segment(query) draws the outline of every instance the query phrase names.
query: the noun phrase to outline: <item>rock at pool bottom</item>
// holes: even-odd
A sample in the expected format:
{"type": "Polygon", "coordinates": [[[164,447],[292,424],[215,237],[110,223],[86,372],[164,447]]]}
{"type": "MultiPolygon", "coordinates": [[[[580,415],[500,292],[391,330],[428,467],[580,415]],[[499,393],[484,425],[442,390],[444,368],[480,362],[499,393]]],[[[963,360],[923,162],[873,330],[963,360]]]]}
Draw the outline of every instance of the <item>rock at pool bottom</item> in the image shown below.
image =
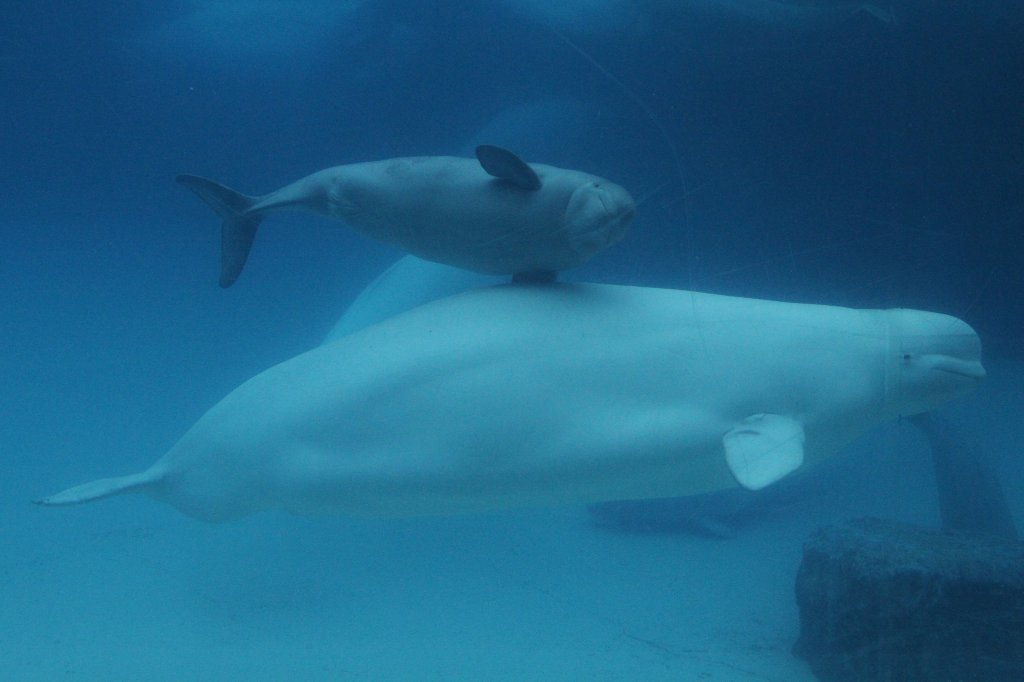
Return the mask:
{"type": "Polygon", "coordinates": [[[793,653],[807,660],[816,676],[825,681],[937,682],[952,681],[1019,682],[1024,679],[1024,544],[979,534],[947,533],[874,519],[860,519],[819,530],[805,543],[795,588],[802,629],[793,653]]]}

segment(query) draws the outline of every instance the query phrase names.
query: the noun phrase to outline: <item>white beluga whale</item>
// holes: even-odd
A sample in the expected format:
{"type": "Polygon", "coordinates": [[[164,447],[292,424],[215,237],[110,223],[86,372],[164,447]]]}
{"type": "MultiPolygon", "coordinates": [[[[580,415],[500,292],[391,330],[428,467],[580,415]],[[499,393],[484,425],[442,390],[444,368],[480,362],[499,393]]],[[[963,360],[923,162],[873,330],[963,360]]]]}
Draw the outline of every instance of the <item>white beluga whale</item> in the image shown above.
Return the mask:
{"type": "Polygon", "coordinates": [[[928,410],[974,388],[984,376],[979,338],[965,322],[943,314],[909,310],[864,310],[737,298],[693,292],[618,286],[562,283],[544,286],[513,284],[477,289],[426,304],[285,361],[247,381],[208,411],[164,456],[139,474],[93,481],[37,501],[47,505],[76,504],[128,492],[144,492],[196,518],[219,522],[273,507],[298,514],[341,513],[369,516],[443,514],[513,507],[679,496],[737,486],[758,489],[834,453],[872,426],[894,417],[928,410]]]}
{"type": "Polygon", "coordinates": [[[248,257],[257,228],[267,213],[279,209],[302,209],[340,220],[362,233],[425,259],[481,273],[513,276],[518,279],[552,280],[557,272],[576,267],[623,237],[636,211],[632,197],[623,187],[602,178],[579,171],[526,163],[504,148],[480,145],[475,159],[452,157],[413,157],[349,164],[321,170],[262,197],[249,197],[205,178],[192,175],[177,175],[177,181],[195,192],[222,217],[221,286],[230,286],[238,277],[248,257]]]}

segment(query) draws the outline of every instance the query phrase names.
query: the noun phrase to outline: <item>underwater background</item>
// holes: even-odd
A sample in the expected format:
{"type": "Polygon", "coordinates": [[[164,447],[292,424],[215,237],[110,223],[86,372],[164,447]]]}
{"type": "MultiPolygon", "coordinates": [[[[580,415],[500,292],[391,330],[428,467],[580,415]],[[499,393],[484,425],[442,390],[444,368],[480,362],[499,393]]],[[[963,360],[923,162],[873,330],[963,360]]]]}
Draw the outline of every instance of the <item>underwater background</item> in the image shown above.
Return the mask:
{"type": "Polygon", "coordinates": [[[328,165],[401,156],[470,154],[477,143],[501,144],[529,160],[596,173],[627,187],[640,204],[630,233],[567,278],[859,307],[912,307],[949,313],[968,321],[982,337],[989,379],[979,390],[943,410],[999,479],[1019,528],[1024,521],[1024,464],[1020,455],[1024,326],[1024,9],[1009,1],[804,2],[775,0],[379,0],[206,2],[8,2],[0,32],[0,235],[0,678],[15,680],[437,679],[812,680],[806,664],[789,652],[799,630],[793,583],[803,541],[819,526],[864,514],[938,527],[935,485],[926,444],[912,427],[890,423],[779,491],[721,533],[633,532],[603,526],[583,508],[515,511],[460,517],[375,521],[263,514],[224,525],[204,525],[140,495],[73,509],[40,509],[29,501],[81,481],[138,470],[160,456],[215,402],[256,373],[317,345],[359,292],[402,254],[337,224],[304,214],[275,214],[260,231],[244,274],[230,290],[218,287],[219,227],[210,210],[172,180],[180,172],[196,173],[258,195],[328,165]]]}

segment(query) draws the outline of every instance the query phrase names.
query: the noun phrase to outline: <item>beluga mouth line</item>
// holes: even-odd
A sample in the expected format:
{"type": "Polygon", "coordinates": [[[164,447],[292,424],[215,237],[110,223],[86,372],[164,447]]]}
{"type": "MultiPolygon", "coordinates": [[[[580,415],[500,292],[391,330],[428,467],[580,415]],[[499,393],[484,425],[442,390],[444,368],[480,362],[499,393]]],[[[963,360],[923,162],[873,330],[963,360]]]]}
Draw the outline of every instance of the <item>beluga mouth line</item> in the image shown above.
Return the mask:
{"type": "Polygon", "coordinates": [[[182,174],[175,180],[193,191],[221,217],[221,287],[229,287],[237,280],[249,256],[258,227],[269,212],[288,209],[308,211],[343,222],[364,235],[400,248],[423,259],[485,274],[506,275],[522,281],[553,281],[559,272],[578,266],[623,237],[632,221],[636,206],[629,192],[609,180],[580,171],[527,163],[508,150],[491,145],[480,145],[474,159],[443,156],[398,158],[349,164],[321,170],[263,196],[248,196],[201,176],[182,174]]]}

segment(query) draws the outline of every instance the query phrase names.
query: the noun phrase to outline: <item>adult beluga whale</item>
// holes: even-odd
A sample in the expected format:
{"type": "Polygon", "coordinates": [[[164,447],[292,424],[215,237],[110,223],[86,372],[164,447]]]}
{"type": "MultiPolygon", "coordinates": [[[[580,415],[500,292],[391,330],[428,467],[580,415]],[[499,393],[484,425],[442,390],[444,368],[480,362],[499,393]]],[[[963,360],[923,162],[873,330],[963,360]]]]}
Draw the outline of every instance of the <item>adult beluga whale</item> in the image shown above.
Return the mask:
{"type": "Polygon", "coordinates": [[[192,175],[177,175],[177,181],[197,193],[222,219],[220,286],[228,287],[237,279],[248,257],[257,228],[267,213],[278,209],[302,209],[341,220],[363,234],[401,248],[424,259],[487,274],[510,275],[517,279],[552,280],[557,272],[578,266],[625,235],[635,211],[633,199],[623,187],[602,178],[579,171],[526,163],[504,148],[481,144],[476,149],[476,159],[449,157],[413,157],[349,164],[321,170],[261,197],[249,197],[205,178],[192,175]]]}
{"type": "Polygon", "coordinates": [[[984,376],[979,338],[967,324],[948,315],[910,310],[864,310],[737,298],[692,292],[603,285],[557,283],[545,286],[512,284],[473,290],[426,304],[281,363],[247,381],[208,411],[165,455],[142,473],[90,482],[37,501],[47,505],[76,504],[128,492],[145,492],[197,518],[219,522],[273,507],[300,514],[333,512],[375,516],[441,514],[509,507],[679,496],[730,487],[763,488],[805,464],[822,460],[883,420],[931,409],[975,387],[984,376]]]}

